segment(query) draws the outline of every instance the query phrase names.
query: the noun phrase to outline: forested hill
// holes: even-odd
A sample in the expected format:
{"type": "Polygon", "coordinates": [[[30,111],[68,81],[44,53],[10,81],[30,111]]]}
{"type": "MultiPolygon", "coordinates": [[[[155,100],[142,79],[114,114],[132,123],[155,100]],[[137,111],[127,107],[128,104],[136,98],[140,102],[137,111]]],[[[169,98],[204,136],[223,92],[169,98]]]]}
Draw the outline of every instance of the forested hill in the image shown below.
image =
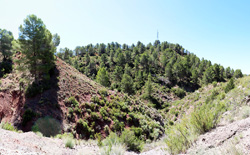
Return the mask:
{"type": "Polygon", "coordinates": [[[160,88],[160,90],[171,91],[178,96],[182,98],[185,94],[185,91],[193,91],[203,85],[206,85],[213,82],[221,82],[234,77],[238,78],[243,76],[243,75],[240,69],[234,70],[229,67],[225,68],[218,64],[213,64],[208,60],[198,58],[195,54],[191,53],[186,50],[179,44],[173,44],[166,41],[162,42],[157,40],[152,44],[145,45],[139,41],[138,41],[136,45],[132,44],[131,46],[124,44],[122,45],[116,42],[109,43],[106,45],[102,43],[94,45],[90,44],[86,46],[77,46],[73,51],[67,48],[61,49],[57,55],[59,57],[70,64],[89,77],[96,80],[104,86],[131,94],[145,94],[150,95],[154,90],[151,83],[154,83],[154,87],[160,88]],[[144,87],[145,85],[145,89],[141,89],[144,87]]]}

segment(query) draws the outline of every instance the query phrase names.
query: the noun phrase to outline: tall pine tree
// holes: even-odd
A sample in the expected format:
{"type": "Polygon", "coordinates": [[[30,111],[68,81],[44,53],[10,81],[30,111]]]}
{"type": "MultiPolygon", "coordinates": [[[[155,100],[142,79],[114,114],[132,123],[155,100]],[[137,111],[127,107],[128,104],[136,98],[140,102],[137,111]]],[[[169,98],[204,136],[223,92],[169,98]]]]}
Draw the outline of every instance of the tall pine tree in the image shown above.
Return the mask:
{"type": "Polygon", "coordinates": [[[60,39],[57,34],[55,39],[53,39],[52,35],[45,25],[41,19],[34,15],[29,15],[24,21],[23,26],[22,24],[19,28],[19,41],[21,49],[22,54],[22,58],[18,61],[21,65],[18,69],[23,70],[28,69],[33,77],[34,77],[36,82],[37,81],[42,80],[48,77],[49,77],[49,72],[54,66],[54,61],[55,59],[54,54],[56,50],[56,47],[59,43],[58,38],[60,39]],[[55,41],[57,42],[53,42],[53,40],[55,41]]]}

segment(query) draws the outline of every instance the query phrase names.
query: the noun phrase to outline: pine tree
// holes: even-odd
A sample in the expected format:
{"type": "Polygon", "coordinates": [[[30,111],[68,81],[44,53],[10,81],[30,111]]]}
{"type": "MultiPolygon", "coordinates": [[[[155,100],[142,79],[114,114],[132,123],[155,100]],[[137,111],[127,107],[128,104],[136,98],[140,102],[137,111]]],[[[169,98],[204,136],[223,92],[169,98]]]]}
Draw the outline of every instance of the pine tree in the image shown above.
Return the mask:
{"type": "Polygon", "coordinates": [[[229,82],[226,86],[225,89],[226,94],[227,93],[236,86],[234,84],[234,79],[232,77],[229,82]]]}
{"type": "Polygon", "coordinates": [[[191,80],[192,83],[194,84],[198,84],[198,73],[196,69],[193,69],[191,73],[192,73],[191,80]]]}
{"type": "Polygon", "coordinates": [[[0,52],[1,52],[3,57],[3,61],[5,61],[11,56],[12,52],[11,53],[12,47],[12,42],[14,39],[13,35],[11,34],[13,33],[4,29],[2,31],[0,28],[0,52]]]}
{"type": "Polygon", "coordinates": [[[123,71],[122,67],[118,66],[116,66],[112,76],[113,80],[119,82],[122,80],[123,71]]]}
{"type": "Polygon", "coordinates": [[[124,74],[122,78],[121,84],[121,88],[123,92],[130,94],[129,95],[134,93],[133,83],[133,79],[129,76],[130,75],[124,74]]]}
{"type": "Polygon", "coordinates": [[[236,69],[235,73],[234,71],[234,76],[235,78],[239,78],[243,77],[243,75],[240,69],[236,69]]]}
{"type": "Polygon", "coordinates": [[[212,83],[214,80],[214,76],[215,78],[214,72],[212,66],[208,68],[207,68],[203,75],[203,76],[202,80],[203,84],[207,85],[208,83],[212,83]]]}
{"type": "Polygon", "coordinates": [[[90,57],[88,52],[86,55],[85,62],[86,60],[86,65],[89,65],[90,61],[90,57]]]}
{"type": "Polygon", "coordinates": [[[148,97],[151,97],[152,91],[153,91],[151,78],[151,74],[148,75],[148,80],[145,85],[145,92],[148,97]]]}
{"type": "Polygon", "coordinates": [[[24,20],[24,24],[19,27],[19,41],[21,49],[22,55],[23,57],[17,62],[23,65],[18,68],[18,69],[23,70],[28,69],[33,77],[35,78],[35,81],[43,80],[45,78],[49,77],[49,72],[54,66],[54,61],[55,59],[54,54],[56,50],[55,44],[56,45],[58,45],[58,39],[57,41],[56,39],[57,43],[53,43],[52,39],[52,35],[45,25],[41,19],[34,15],[30,15],[24,20]]]}
{"type": "Polygon", "coordinates": [[[100,68],[97,74],[96,78],[97,82],[98,82],[102,85],[106,87],[110,86],[109,77],[108,78],[108,73],[104,67],[102,68],[100,68]]]}
{"type": "Polygon", "coordinates": [[[168,76],[168,78],[171,83],[174,79],[173,76],[172,67],[169,63],[165,68],[165,74],[167,78],[168,76]]]}

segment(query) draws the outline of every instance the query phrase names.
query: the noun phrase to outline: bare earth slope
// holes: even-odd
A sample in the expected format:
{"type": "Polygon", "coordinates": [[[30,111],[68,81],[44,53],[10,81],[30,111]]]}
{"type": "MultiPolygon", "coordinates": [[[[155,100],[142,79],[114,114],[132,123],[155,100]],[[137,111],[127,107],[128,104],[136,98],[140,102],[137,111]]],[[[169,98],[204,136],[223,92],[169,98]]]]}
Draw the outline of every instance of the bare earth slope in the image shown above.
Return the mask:
{"type": "Polygon", "coordinates": [[[191,148],[189,150],[187,154],[237,154],[234,152],[239,152],[242,154],[250,154],[250,117],[248,117],[248,118],[234,122],[230,124],[223,126],[218,127],[209,132],[205,134],[200,136],[196,142],[196,144],[191,148]]]}

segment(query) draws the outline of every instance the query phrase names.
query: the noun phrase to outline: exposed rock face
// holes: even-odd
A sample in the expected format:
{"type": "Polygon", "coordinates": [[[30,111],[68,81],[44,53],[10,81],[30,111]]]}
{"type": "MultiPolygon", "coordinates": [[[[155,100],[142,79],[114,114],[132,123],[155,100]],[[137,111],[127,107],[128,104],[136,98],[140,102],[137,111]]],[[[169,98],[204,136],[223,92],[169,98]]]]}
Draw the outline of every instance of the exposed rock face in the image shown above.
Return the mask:
{"type": "Polygon", "coordinates": [[[22,107],[23,107],[24,103],[24,98],[19,91],[14,90],[10,91],[11,90],[8,90],[0,92],[0,120],[4,122],[10,122],[14,124],[16,124],[20,123],[21,119],[20,115],[22,107]]]}

